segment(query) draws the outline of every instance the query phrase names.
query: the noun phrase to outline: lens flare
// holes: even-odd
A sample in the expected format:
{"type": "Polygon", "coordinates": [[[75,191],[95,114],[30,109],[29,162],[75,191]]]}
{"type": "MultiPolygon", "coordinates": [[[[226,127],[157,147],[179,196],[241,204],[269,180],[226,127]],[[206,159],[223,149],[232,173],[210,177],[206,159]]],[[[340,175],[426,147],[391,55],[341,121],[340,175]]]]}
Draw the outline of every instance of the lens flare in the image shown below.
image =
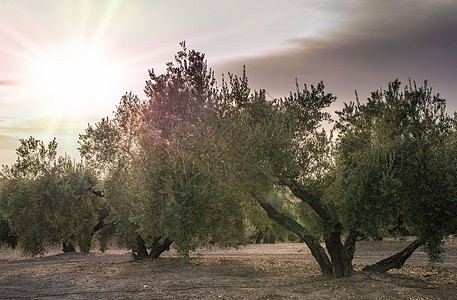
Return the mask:
{"type": "Polygon", "coordinates": [[[117,78],[121,72],[118,66],[112,62],[107,61],[97,49],[87,48],[77,48],[73,47],[70,49],[64,49],[59,51],[47,52],[33,59],[31,77],[28,84],[31,90],[35,93],[40,95],[40,99],[46,99],[46,101],[42,101],[41,109],[51,115],[57,116],[74,115],[82,115],[91,111],[98,110],[99,106],[105,104],[101,99],[106,99],[106,95],[110,95],[110,90],[117,85],[117,78]]]}

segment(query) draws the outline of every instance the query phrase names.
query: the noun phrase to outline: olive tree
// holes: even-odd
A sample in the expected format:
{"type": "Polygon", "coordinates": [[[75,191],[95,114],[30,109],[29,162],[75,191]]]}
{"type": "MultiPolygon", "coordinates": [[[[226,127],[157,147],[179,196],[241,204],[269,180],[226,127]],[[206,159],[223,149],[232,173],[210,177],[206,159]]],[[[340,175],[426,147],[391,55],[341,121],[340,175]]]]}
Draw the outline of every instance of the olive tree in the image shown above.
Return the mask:
{"type": "MultiPolygon", "coordinates": [[[[222,113],[221,127],[223,134],[220,150],[227,153],[226,165],[235,176],[233,180],[267,213],[269,217],[296,234],[301,240],[307,244],[320,266],[324,274],[331,275],[334,271],[334,265],[338,266],[340,273],[344,272],[341,260],[337,260],[336,252],[340,251],[343,246],[339,238],[341,233],[340,225],[334,219],[322,199],[322,187],[326,185],[326,173],[328,146],[327,136],[319,128],[321,122],[329,117],[323,110],[333,102],[335,98],[324,91],[324,85],[321,83],[310,88],[298,89],[288,97],[271,101],[265,100],[265,93],[261,91],[227,105],[229,109],[222,113]],[[313,235],[305,226],[281,211],[280,207],[272,205],[270,195],[276,188],[285,188],[292,193],[297,201],[303,202],[302,210],[306,211],[315,221],[317,218],[327,233],[325,237],[329,251],[333,256],[333,266],[320,243],[319,235],[313,235]]],[[[244,77],[239,82],[248,81],[244,77]]],[[[240,87],[244,84],[234,85],[233,87],[240,87]]]]}
{"type": "Polygon", "coordinates": [[[373,266],[367,267],[368,270],[385,271],[393,267],[401,267],[414,250],[423,245],[432,260],[439,259],[443,238],[455,229],[455,218],[457,214],[456,173],[455,130],[451,119],[445,113],[445,100],[433,94],[426,81],[423,87],[410,84],[402,90],[399,80],[390,83],[387,90],[374,92],[366,103],[350,103],[339,113],[340,119],[336,126],[340,129],[338,146],[336,154],[337,166],[335,190],[338,198],[338,212],[344,224],[350,228],[356,228],[365,235],[379,236],[392,235],[402,229],[418,237],[401,255],[384,260],[373,266]]]}
{"type": "Polygon", "coordinates": [[[146,82],[145,93],[149,99],[142,101],[130,93],[123,96],[112,120],[104,119],[94,127],[90,125],[84,134],[80,135],[81,155],[92,165],[96,165],[104,177],[104,191],[111,208],[111,221],[116,224],[117,237],[120,242],[133,250],[134,257],[157,257],[173,243],[178,252],[184,257],[198,245],[208,243],[227,245],[238,244],[243,238],[243,223],[244,215],[236,200],[235,194],[228,190],[211,163],[215,156],[213,144],[215,136],[211,133],[214,115],[211,105],[215,98],[214,77],[208,68],[203,54],[186,48],[182,42],[182,50],[177,53],[174,62],[167,63],[166,74],[156,75],[153,69],[149,71],[150,80],[146,82]]]}
{"type": "Polygon", "coordinates": [[[96,180],[90,171],[81,164],[76,164],[68,157],[57,157],[57,143],[54,138],[47,146],[42,142],[30,136],[29,140],[21,139],[21,146],[17,149],[18,159],[11,167],[6,166],[2,172],[3,184],[0,191],[0,209],[10,231],[17,239],[18,246],[27,254],[34,255],[43,253],[47,244],[62,243],[65,251],[74,251],[73,245],[78,245],[81,251],[88,252],[90,245],[103,203],[92,192],[95,188],[96,180]]]}
{"type": "Polygon", "coordinates": [[[335,99],[331,94],[325,93],[323,83],[300,90],[286,98],[269,101],[254,95],[224,106],[223,119],[226,141],[221,151],[229,152],[227,161],[239,180],[238,186],[246,190],[272,218],[293,232],[307,244],[320,266],[323,274],[337,277],[350,276],[352,272],[352,260],[357,238],[362,234],[382,236],[402,229],[418,236],[418,240],[399,253],[367,268],[373,271],[385,271],[394,267],[401,267],[414,250],[423,244],[432,259],[436,259],[444,236],[455,230],[456,203],[455,184],[455,127],[445,112],[445,101],[432,93],[427,86],[417,88],[410,85],[402,91],[398,80],[390,83],[387,90],[375,92],[366,104],[356,103],[347,104],[339,116],[336,128],[338,134],[336,142],[318,126],[329,117],[324,111],[335,99]],[[303,219],[293,218],[268,199],[268,192],[277,187],[285,187],[303,204],[301,212],[316,222],[306,224],[303,219]],[[311,224],[322,231],[309,230],[311,224]],[[319,242],[323,239],[328,255],[319,242]]]}

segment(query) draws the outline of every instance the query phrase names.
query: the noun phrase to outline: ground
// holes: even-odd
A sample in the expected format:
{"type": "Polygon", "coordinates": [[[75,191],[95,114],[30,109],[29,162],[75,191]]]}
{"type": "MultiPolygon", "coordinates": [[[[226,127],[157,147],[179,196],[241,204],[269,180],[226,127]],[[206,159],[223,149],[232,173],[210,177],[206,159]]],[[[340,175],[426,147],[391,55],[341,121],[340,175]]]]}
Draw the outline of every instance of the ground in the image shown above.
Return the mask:
{"type": "Polygon", "coordinates": [[[396,252],[406,246],[410,241],[389,240],[385,241],[364,241],[358,243],[354,262],[357,272],[351,278],[337,279],[328,279],[321,276],[317,265],[304,244],[284,243],[269,245],[248,245],[235,249],[225,250],[216,248],[199,250],[193,254],[190,263],[182,264],[173,250],[164,254],[159,260],[134,262],[130,254],[120,249],[113,249],[103,254],[95,252],[88,254],[75,253],[67,254],[56,254],[58,248],[51,248],[46,256],[31,259],[18,256],[18,251],[9,249],[0,249],[0,299],[7,299],[159,299],[423,299],[457,299],[457,240],[449,239],[446,242],[446,252],[443,263],[431,266],[423,252],[417,250],[402,269],[388,272],[387,274],[373,274],[360,271],[362,267],[396,252]]]}

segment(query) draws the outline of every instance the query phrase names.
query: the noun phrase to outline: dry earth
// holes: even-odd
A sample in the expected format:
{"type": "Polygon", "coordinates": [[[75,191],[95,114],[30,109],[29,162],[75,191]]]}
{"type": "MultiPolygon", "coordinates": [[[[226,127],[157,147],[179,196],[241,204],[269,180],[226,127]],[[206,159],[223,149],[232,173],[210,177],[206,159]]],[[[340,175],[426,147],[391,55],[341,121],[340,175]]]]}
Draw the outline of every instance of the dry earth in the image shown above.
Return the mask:
{"type": "Polygon", "coordinates": [[[215,248],[209,249],[201,249],[194,254],[189,264],[181,264],[173,250],[154,261],[133,262],[130,254],[123,250],[115,249],[102,254],[95,252],[88,254],[75,253],[71,254],[57,254],[58,248],[51,248],[46,256],[31,259],[20,257],[16,250],[0,249],[0,299],[186,299],[457,299],[457,241],[449,239],[446,243],[446,252],[443,263],[431,266],[423,252],[417,251],[402,269],[383,274],[373,274],[359,271],[363,266],[376,261],[405,247],[409,241],[374,241],[358,243],[354,262],[357,273],[350,278],[340,279],[326,279],[321,276],[317,265],[304,244],[285,243],[270,245],[249,245],[236,249],[224,250],[215,248]]]}

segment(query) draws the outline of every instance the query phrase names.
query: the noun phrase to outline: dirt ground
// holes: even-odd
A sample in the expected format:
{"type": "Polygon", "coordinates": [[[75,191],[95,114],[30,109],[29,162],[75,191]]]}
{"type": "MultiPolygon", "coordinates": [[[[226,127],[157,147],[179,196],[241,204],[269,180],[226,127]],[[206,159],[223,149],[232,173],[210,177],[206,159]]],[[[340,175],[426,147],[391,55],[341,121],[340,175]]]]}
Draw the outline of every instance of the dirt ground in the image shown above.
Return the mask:
{"type": "Polygon", "coordinates": [[[448,239],[446,243],[446,252],[443,262],[433,266],[429,265],[426,255],[420,251],[416,252],[402,269],[383,274],[373,274],[359,271],[363,267],[405,247],[410,242],[397,240],[358,242],[354,261],[357,272],[351,278],[339,279],[327,279],[321,276],[317,265],[304,244],[283,243],[271,245],[249,245],[236,249],[224,250],[215,248],[209,249],[201,249],[194,253],[189,264],[182,264],[173,250],[164,254],[160,259],[153,261],[134,262],[130,254],[120,249],[113,249],[103,254],[95,252],[88,254],[75,253],[69,254],[58,254],[59,248],[51,248],[46,256],[30,259],[19,256],[18,251],[9,249],[0,249],[0,299],[209,299],[457,299],[457,240],[448,239]]]}

